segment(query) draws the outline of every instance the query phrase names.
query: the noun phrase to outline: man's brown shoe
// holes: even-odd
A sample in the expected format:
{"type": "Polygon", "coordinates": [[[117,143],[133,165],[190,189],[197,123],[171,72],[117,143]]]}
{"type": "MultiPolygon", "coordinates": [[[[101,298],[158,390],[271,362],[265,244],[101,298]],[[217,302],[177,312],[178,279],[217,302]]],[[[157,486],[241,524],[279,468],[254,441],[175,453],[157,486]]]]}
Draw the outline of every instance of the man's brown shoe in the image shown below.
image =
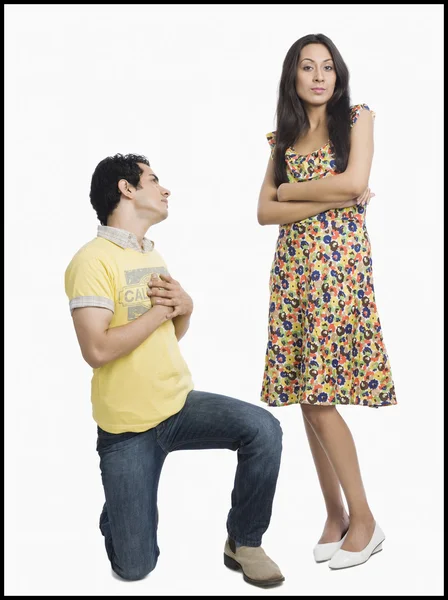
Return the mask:
{"type": "Polygon", "coordinates": [[[279,568],[265,553],[261,546],[257,547],[253,547],[243,546],[237,547],[233,539],[227,539],[224,550],[224,564],[229,568],[235,570],[242,570],[244,580],[249,583],[261,587],[267,587],[279,585],[285,579],[279,568]]]}

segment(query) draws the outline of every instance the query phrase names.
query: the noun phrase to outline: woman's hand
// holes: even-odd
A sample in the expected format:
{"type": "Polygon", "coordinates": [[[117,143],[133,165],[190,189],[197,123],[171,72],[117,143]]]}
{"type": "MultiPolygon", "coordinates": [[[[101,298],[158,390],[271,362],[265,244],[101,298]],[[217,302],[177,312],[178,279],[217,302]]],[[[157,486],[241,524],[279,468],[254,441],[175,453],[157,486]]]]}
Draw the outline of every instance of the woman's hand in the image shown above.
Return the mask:
{"type": "Polygon", "coordinates": [[[280,202],[286,201],[286,193],[288,184],[286,183],[282,183],[277,189],[277,200],[280,202]]]}
{"type": "Polygon", "coordinates": [[[365,191],[359,196],[354,200],[356,200],[356,204],[361,206],[365,206],[369,204],[371,198],[375,196],[375,192],[373,194],[368,186],[365,191]]]}

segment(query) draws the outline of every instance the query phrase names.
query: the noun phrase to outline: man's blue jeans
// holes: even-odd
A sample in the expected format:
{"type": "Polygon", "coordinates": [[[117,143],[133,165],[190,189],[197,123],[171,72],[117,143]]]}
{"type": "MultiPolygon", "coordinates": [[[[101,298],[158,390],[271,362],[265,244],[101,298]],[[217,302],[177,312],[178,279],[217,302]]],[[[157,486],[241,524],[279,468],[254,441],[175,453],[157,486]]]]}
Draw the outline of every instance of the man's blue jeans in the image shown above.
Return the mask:
{"type": "Polygon", "coordinates": [[[157,493],[160,474],[166,455],[176,450],[211,449],[223,448],[237,451],[238,462],[227,522],[228,535],[240,544],[253,547],[261,545],[262,536],[269,525],[280,463],[282,447],[282,431],[279,423],[267,409],[221,395],[193,390],[189,394],[182,410],[154,428],[141,433],[110,434],[98,428],[97,450],[100,456],[100,465],[106,501],[100,519],[100,528],[105,538],[106,549],[113,569],[122,578],[130,580],[141,579],[155,568],[159,553],[157,542],[157,493]]]}

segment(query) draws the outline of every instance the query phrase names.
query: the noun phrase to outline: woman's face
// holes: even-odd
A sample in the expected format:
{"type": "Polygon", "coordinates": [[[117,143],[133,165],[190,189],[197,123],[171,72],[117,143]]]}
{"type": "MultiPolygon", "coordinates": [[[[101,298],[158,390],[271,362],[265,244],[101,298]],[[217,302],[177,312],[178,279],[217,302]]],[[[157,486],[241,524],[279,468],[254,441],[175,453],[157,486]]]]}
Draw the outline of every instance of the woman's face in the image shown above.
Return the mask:
{"type": "Polygon", "coordinates": [[[332,57],[328,49],[322,44],[313,43],[308,45],[303,48],[300,54],[298,64],[296,82],[296,91],[300,99],[306,104],[313,106],[320,106],[325,104],[329,101],[333,94],[336,82],[336,74],[332,57]]]}

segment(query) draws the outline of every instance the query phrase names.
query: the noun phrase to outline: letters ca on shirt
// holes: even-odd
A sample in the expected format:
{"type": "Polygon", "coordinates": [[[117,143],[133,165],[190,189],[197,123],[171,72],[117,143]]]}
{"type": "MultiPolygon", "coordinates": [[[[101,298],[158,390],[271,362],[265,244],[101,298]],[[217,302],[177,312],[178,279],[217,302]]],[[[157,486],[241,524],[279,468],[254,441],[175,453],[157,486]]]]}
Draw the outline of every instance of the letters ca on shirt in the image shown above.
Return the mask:
{"type": "Polygon", "coordinates": [[[151,267],[128,270],[124,272],[125,278],[124,285],[118,290],[118,303],[121,308],[127,311],[127,320],[130,321],[134,320],[151,308],[151,302],[147,294],[148,289],[147,285],[153,273],[169,275],[167,269],[163,266],[151,267]]]}

